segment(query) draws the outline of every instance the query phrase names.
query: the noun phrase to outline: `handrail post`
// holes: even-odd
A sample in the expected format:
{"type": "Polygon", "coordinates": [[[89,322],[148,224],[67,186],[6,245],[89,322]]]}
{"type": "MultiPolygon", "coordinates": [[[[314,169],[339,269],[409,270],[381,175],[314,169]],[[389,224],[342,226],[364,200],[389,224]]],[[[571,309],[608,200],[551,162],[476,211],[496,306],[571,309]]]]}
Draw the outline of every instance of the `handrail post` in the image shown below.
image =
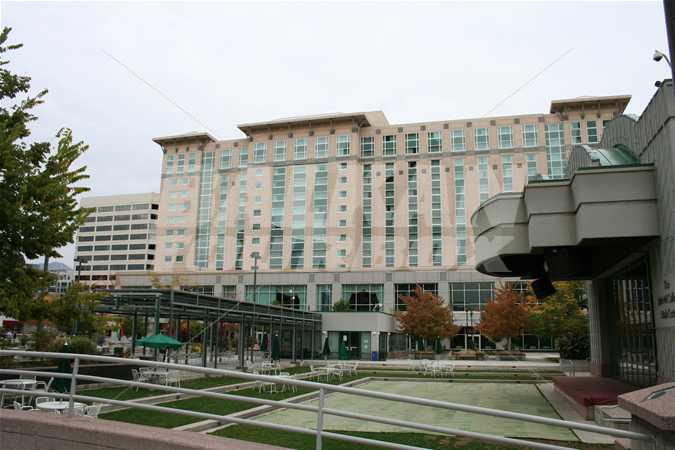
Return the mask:
{"type": "Polygon", "coordinates": [[[73,364],[71,381],[69,403],[69,414],[71,417],[74,416],[74,396],[76,393],[77,377],[79,370],[79,362],[80,362],[79,358],[75,358],[73,364]]]}
{"type": "Polygon", "coordinates": [[[317,415],[316,438],[316,450],[322,450],[322,441],[323,419],[323,411],[325,403],[325,391],[323,387],[319,391],[319,398],[317,415]]]}

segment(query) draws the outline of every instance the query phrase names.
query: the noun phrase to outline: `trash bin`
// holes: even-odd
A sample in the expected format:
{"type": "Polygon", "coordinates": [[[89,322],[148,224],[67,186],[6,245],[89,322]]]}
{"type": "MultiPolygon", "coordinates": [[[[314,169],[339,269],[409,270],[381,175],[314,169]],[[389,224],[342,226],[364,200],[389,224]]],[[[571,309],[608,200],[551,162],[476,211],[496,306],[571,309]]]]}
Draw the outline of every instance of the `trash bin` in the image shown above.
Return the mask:
{"type": "Polygon", "coordinates": [[[378,361],[378,352],[376,351],[372,351],[371,354],[371,361],[378,361]]]}

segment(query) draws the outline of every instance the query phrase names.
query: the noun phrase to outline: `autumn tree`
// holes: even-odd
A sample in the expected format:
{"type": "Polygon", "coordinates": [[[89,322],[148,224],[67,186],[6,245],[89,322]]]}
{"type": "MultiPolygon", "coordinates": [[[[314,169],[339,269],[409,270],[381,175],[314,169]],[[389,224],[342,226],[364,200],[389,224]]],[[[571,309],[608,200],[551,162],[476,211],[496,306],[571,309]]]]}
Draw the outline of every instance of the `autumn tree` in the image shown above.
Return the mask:
{"type": "Polygon", "coordinates": [[[448,306],[444,305],[441,298],[417,286],[412,296],[400,296],[406,306],[405,311],[396,311],[395,316],[398,321],[403,332],[429,341],[438,342],[438,340],[452,337],[458,332],[459,328],[454,325],[452,309],[448,306]]]}
{"type": "Polygon", "coordinates": [[[588,318],[581,305],[585,304],[585,289],[582,282],[554,282],[556,293],[544,299],[542,303],[533,307],[530,328],[533,333],[552,337],[556,343],[562,336],[586,336],[588,332],[588,318]]]}
{"type": "MultiPolygon", "coordinates": [[[[83,221],[86,213],[78,207],[76,196],[88,190],[75,184],[86,178],[85,167],[72,168],[76,161],[88,147],[83,142],[74,142],[71,131],[64,128],[57,132],[55,145],[49,142],[28,142],[31,134],[29,125],[38,119],[32,111],[44,101],[46,90],[31,95],[30,77],[12,73],[8,68],[9,61],[4,58],[0,61],[0,292],[0,311],[21,319],[37,318],[39,326],[43,318],[46,305],[44,294],[50,279],[48,275],[29,266],[26,261],[43,256],[47,259],[60,256],[55,249],[72,242],[74,233],[83,221]]],[[[11,28],[4,28],[0,34],[0,54],[6,55],[21,48],[21,44],[6,44],[11,28]]]]}
{"type": "Polygon", "coordinates": [[[507,339],[507,349],[511,351],[511,338],[520,336],[528,323],[530,314],[526,305],[524,297],[518,292],[514,290],[511,284],[507,284],[496,289],[494,299],[487,303],[481,315],[481,320],[477,328],[480,333],[495,341],[505,338],[507,339]]]}

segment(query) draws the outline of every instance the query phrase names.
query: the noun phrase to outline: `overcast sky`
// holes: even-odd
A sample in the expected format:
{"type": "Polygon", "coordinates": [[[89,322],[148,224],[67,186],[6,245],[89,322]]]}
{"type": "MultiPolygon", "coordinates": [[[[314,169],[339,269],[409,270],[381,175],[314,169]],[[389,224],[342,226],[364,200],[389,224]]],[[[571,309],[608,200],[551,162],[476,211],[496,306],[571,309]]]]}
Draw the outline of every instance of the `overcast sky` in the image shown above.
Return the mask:
{"type": "MultiPolygon", "coordinates": [[[[655,90],[653,81],[671,77],[666,64],[652,62],[653,49],[668,50],[662,3],[570,3],[249,3],[2,3],[2,25],[12,27],[11,42],[22,42],[25,48],[11,55],[13,71],[32,76],[34,90],[48,88],[50,93],[33,128],[35,138],[50,139],[64,125],[92,147],[82,160],[88,166],[90,195],[159,191],[161,151],[151,137],[197,130],[208,131],[220,138],[242,137],[236,126],[240,123],[316,113],[383,110],[391,123],[478,117],[488,112],[554,61],[558,61],[489,114],[547,113],[551,99],[591,95],[632,94],[628,112],[640,114],[655,90]]],[[[63,250],[64,261],[72,266],[73,246],[63,250]]]]}

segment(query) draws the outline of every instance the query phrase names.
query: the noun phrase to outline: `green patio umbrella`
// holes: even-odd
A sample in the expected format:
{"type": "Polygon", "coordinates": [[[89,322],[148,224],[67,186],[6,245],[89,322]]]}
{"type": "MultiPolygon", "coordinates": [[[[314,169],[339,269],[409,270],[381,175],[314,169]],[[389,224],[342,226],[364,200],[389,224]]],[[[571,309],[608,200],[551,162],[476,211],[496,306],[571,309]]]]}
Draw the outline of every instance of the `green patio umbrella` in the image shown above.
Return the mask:
{"type": "Polygon", "coordinates": [[[346,343],[344,341],[340,341],[339,350],[339,359],[341,360],[345,360],[349,359],[349,354],[346,343]]]}
{"type": "MultiPolygon", "coordinates": [[[[64,393],[70,391],[70,386],[71,380],[64,378],[55,378],[53,384],[53,389],[57,392],[64,393]]],[[[59,373],[72,373],[72,360],[68,359],[59,359],[57,365],[59,373]]],[[[65,343],[60,351],[63,353],[72,353],[72,352],[68,343],[65,343]]]]}
{"type": "Polygon", "coordinates": [[[272,339],[271,352],[271,360],[274,361],[280,360],[280,346],[279,337],[278,335],[274,335],[272,339]]]}
{"type": "Polygon", "coordinates": [[[183,344],[179,341],[169,336],[161,334],[155,334],[153,335],[147,336],[139,340],[137,344],[152,348],[163,349],[169,348],[172,349],[179,349],[183,344]]]}

